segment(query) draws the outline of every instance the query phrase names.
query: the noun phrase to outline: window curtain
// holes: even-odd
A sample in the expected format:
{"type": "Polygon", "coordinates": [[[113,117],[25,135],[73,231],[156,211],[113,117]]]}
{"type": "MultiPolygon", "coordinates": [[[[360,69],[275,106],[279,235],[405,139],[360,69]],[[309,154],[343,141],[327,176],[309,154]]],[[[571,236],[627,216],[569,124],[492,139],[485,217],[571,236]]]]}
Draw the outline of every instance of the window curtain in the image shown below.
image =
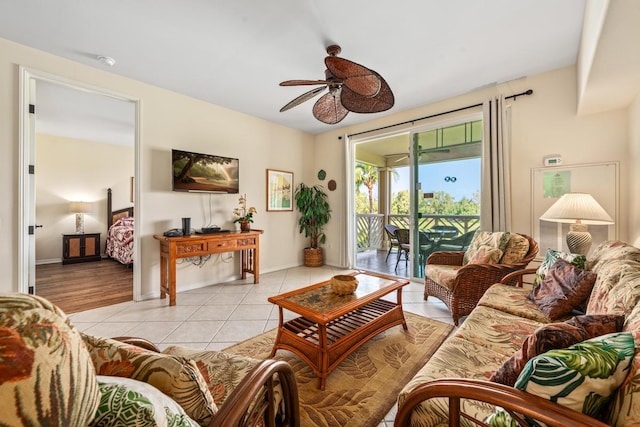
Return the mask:
{"type": "Polygon", "coordinates": [[[511,198],[510,155],[510,107],[505,107],[504,95],[486,100],[483,104],[483,134],[481,207],[480,224],[482,230],[489,231],[511,231],[511,198]]]}
{"type": "Polygon", "coordinates": [[[345,250],[341,255],[341,261],[343,266],[350,269],[354,268],[356,264],[355,255],[355,241],[356,231],[355,218],[353,214],[355,211],[355,202],[353,192],[349,188],[354,188],[355,176],[354,177],[355,155],[355,143],[346,135],[344,135],[345,146],[344,144],[345,153],[344,157],[345,161],[345,197],[346,201],[343,216],[346,220],[344,222],[344,236],[348,236],[345,240],[345,250]]]}

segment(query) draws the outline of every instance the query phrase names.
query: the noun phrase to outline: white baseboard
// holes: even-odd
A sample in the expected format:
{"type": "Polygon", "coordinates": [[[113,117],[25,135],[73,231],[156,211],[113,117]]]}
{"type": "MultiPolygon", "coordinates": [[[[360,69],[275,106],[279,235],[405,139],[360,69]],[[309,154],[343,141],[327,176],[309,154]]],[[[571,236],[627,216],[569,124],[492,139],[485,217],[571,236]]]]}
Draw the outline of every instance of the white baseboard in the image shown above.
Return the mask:
{"type": "Polygon", "coordinates": [[[58,263],[62,263],[62,258],[58,258],[56,259],[50,259],[36,260],[35,264],[37,265],[52,264],[58,263]]]}

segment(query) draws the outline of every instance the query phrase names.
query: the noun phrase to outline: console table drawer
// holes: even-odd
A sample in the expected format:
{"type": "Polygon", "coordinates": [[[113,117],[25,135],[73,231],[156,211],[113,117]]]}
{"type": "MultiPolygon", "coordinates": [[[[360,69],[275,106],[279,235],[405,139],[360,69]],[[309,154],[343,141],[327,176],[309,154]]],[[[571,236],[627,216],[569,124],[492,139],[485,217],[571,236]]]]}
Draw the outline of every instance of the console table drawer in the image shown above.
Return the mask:
{"type": "Polygon", "coordinates": [[[257,239],[254,237],[247,237],[245,238],[237,239],[235,243],[237,243],[237,247],[239,248],[246,247],[254,247],[257,243],[257,239]]]}
{"type": "Polygon", "coordinates": [[[208,250],[211,252],[222,252],[231,251],[235,249],[237,245],[236,244],[236,240],[215,240],[208,242],[208,250]]]}
{"type": "Polygon", "coordinates": [[[208,253],[207,242],[205,241],[194,241],[196,242],[181,243],[176,245],[176,253],[179,257],[184,255],[191,256],[196,256],[208,253]]]}

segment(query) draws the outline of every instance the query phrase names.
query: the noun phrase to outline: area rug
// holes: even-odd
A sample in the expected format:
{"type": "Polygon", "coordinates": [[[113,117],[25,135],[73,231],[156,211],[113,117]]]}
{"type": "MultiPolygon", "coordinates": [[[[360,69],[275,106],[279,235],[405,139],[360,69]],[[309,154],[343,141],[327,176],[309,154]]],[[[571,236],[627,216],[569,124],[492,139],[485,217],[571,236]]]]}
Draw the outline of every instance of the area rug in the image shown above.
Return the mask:
{"type": "MultiPolygon", "coordinates": [[[[300,399],[301,426],[334,426],[377,427],[395,403],[400,390],[427,361],[453,329],[452,325],[437,321],[410,313],[404,313],[408,326],[408,332],[398,325],[378,335],[354,352],[346,359],[328,376],[325,391],[317,389],[317,379],[307,364],[290,351],[279,350],[274,358],[287,361],[293,368],[297,381],[300,399]]],[[[262,359],[269,357],[277,331],[274,329],[227,348],[225,352],[262,359]]]]}

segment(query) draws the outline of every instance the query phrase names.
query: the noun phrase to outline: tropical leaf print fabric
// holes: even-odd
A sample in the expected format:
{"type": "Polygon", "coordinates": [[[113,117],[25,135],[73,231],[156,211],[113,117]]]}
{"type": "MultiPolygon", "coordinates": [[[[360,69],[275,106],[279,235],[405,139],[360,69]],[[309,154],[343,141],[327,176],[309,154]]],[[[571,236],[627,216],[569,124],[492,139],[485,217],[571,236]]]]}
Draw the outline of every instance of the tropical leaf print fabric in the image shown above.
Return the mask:
{"type": "MultiPolygon", "coordinates": [[[[224,352],[206,350],[202,351],[180,346],[170,346],[163,350],[163,353],[187,358],[194,361],[204,378],[217,406],[221,406],[231,393],[239,384],[260,362],[260,360],[242,356],[239,356],[224,352]]],[[[279,401],[282,397],[280,392],[276,398],[279,401]]]]}
{"type": "Polygon", "coordinates": [[[142,427],[200,427],[197,423],[189,418],[181,407],[171,399],[149,384],[127,378],[107,376],[97,376],[101,394],[100,404],[90,427],[127,427],[131,426],[142,427]]]}
{"type": "Polygon", "coordinates": [[[543,261],[537,270],[535,276],[533,286],[538,286],[544,279],[547,273],[553,265],[558,259],[562,259],[581,269],[585,269],[586,259],[585,255],[561,252],[551,249],[547,249],[543,261]]]}
{"type": "Polygon", "coordinates": [[[629,372],[630,364],[634,356],[635,348],[633,337],[629,332],[619,332],[584,341],[564,349],[552,350],[530,360],[526,365],[515,384],[515,388],[540,396],[596,418],[602,418],[602,410],[606,408],[612,394],[623,382],[629,372]]]}
{"type": "MultiPolygon", "coordinates": [[[[448,338],[428,362],[401,391],[398,401],[400,406],[410,391],[422,384],[444,377],[474,379],[489,379],[520,347],[525,352],[523,343],[527,340],[527,355],[534,356],[528,361],[546,359],[546,365],[535,362],[541,369],[528,371],[527,391],[548,386],[545,393],[560,404],[572,402],[576,410],[595,415],[613,427],[628,427],[640,425],[640,350],[636,355],[634,347],[640,348],[640,249],[619,241],[606,241],[595,248],[592,257],[585,265],[584,256],[550,251],[544,256],[549,267],[559,258],[597,274],[593,290],[588,300],[586,315],[576,316],[565,323],[581,330],[569,331],[566,326],[551,326],[551,335],[540,334],[528,339],[535,330],[551,322],[535,303],[527,298],[531,288],[495,284],[486,291],[476,307],[460,326],[457,332],[448,338]],[[558,331],[571,339],[581,341],[547,354],[548,346],[562,346],[558,331]],[[607,336],[606,328],[613,326],[617,329],[623,317],[622,333],[607,336]],[[563,376],[567,383],[545,384],[563,376]],[[589,341],[581,340],[585,333],[599,338],[589,341]]],[[[449,409],[447,399],[437,398],[421,402],[411,413],[411,427],[438,427],[447,425],[449,409]]],[[[490,420],[490,426],[513,427],[512,421],[506,412],[496,411],[496,406],[462,399],[461,411],[480,420],[490,420]]],[[[459,424],[464,427],[477,427],[476,423],[463,418],[459,424]]]]}
{"type": "Polygon", "coordinates": [[[475,254],[484,246],[486,246],[499,249],[503,254],[509,240],[511,233],[507,232],[497,232],[477,231],[474,236],[473,239],[464,255],[463,261],[463,265],[468,264],[470,259],[474,258],[475,254]]]}
{"type": "Polygon", "coordinates": [[[84,340],[88,348],[96,370],[97,374],[104,375],[126,377],[146,382],[155,387],[178,403],[192,419],[202,425],[207,425],[217,409],[206,383],[194,361],[177,356],[167,355],[150,351],[131,345],[109,339],[83,335],[84,340]]]}
{"type": "Polygon", "coordinates": [[[578,309],[587,299],[590,295],[596,279],[596,274],[586,270],[579,268],[560,258],[552,266],[547,273],[543,281],[537,286],[533,288],[531,293],[528,297],[534,301],[540,308],[543,313],[551,320],[555,321],[571,313],[574,309],[578,309]]]}
{"type": "Polygon", "coordinates": [[[625,316],[607,315],[583,315],[574,317],[565,322],[548,324],[538,328],[524,340],[522,345],[492,376],[489,380],[513,387],[524,367],[529,360],[538,355],[554,349],[561,349],[595,337],[621,331],[625,316]]]}
{"type": "Polygon", "coordinates": [[[526,254],[528,253],[530,244],[528,239],[521,235],[513,232],[510,236],[500,263],[505,264],[514,264],[522,261],[526,254]]]}
{"type": "Polygon", "coordinates": [[[100,396],[93,365],[79,333],[61,310],[42,298],[18,293],[0,295],[0,426],[40,425],[61,426],[78,426],[87,425],[94,415],[100,396]]]}

